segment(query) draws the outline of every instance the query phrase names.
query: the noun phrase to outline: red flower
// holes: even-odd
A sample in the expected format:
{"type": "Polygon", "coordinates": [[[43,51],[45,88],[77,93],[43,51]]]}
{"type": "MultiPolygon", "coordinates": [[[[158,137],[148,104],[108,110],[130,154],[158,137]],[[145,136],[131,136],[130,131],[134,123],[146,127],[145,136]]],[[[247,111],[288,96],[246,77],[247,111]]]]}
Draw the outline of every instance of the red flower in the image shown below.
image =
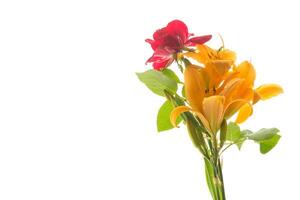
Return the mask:
{"type": "Polygon", "coordinates": [[[148,59],[146,63],[152,63],[154,69],[160,70],[169,66],[174,60],[174,55],[179,52],[185,47],[189,47],[198,44],[203,44],[211,39],[211,35],[208,35],[190,38],[194,34],[188,33],[188,29],[186,25],[182,21],[178,20],[170,21],[167,26],[156,31],[153,35],[153,39],[145,39],[151,46],[154,51],[153,55],[148,59]]]}

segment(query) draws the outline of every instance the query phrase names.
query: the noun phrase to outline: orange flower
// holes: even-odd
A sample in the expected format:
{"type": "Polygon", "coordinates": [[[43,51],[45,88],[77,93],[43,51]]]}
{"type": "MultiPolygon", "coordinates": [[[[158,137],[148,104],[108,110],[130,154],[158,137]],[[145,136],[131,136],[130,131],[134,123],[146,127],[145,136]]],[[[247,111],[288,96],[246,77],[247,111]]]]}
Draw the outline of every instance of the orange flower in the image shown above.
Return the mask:
{"type": "Polygon", "coordinates": [[[196,46],[196,50],[195,52],[191,52],[185,53],[183,55],[189,58],[191,58],[203,65],[206,76],[208,76],[210,81],[207,83],[210,89],[210,92],[219,86],[219,85],[226,75],[231,66],[233,65],[236,59],[236,54],[232,51],[227,49],[221,48],[219,50],[215,50],[205,45],[198,45],[196,46]]]}
{"type": "Polygon", "coordinates": [[[190,107],[186,106],[181,106],[177,107],[172,111],[171,116],[171,122],[176,126],[175,122],[177,118],[181,113],[189,111],[193,112],[197,116],[198,116],[202,123],[208,131],[212,134],[216,134],[219,129],[223,119],[226,119],[230,117],[236,112],[244,105],[248,103],[245,99],[235,99],[231,101],[231,97],[233,89],[237,85],[243,83],[240,81],[236,81],[236,83],[229,82],[228,86],[224,87],[223,93],[210,95],[207,95],[208,91],[208,87],[207,83],[210,81],[208,77],[205,76],[205,69],[198,67],[194,65],[191,65],[186,67],[184,74],[185,92],[187,100],[189,103],[190,107]]]}
{"type": "Polygon", "coordinates": [[[179,106],[174,109],[171,114],[171,121],[175,127],[176,118],[182,113],[189,111],[195,114],[200,120],[206,129],[212,134],[216,134],[219,129],[221,124],[224,119],[228,119],[238,112],[236,120],[237,123],[243,123],[250,115],[251,117],[253,111],[252,106],[253,105],[260,100],[268,99],[283,92],[282,88],[278,85],[274,84],[266,84],[254,89],[254,82],[256,77],[256,73],[253,65],[249,62],[245,61],[228,71],[223,75],[218,84],[211,86],[212,82],[216,83],[216,77],[209,74],[207,70],[210,66],[205,65],[204,68],[194,65],[190,65],[185,68],[184,75],[185,92],[187,101],[190,106],[179,106]]]}
{"type": "MultiPolygon", "coordinates": [[[[232,72],[228,76],[228,78],[224,82],[225,84],[233,81],[237,79],[244,80],[238,87],[231,97],[230,96],[231,100],[238,99],[243,99],[249,102],[253,105],[260,100],[265,100],[278,95],[284,91],[279,85],[275,84],[266,84],[254,89],[254,82],[256,77],[256,73],[254,67],[250,62],[244,61],[236,67],[234,67],[232,72]]],[[[245,121],[248,117],[252,115],[252,105],[248,104],[243,105],[238,114],[236,121],[236,123],[241,123],[245,121]]]]}

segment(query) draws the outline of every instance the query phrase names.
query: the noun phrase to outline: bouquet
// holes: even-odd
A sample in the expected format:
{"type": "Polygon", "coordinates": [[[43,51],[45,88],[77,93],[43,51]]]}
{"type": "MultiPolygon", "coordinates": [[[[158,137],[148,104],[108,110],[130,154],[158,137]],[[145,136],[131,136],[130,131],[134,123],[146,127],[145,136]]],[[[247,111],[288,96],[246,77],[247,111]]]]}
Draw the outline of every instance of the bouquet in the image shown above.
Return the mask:
{"type": "Polygon", "coordinates": [[[279,130],[276,128],[263,128],[257,131],[247,130],[241,130],[239,125],[247,120],[253,113],[253,109],[254,105],[282,93],[283,89],[278,84],[264,84],[258,87],[253,86],[256,76],[256,72],[251,62],[247,61],[236,63],[236,52],[225,48],[223,40],[221,46],[215,49],[205,44],[213,37],[211,35],[197,36],[189,32],[187,27],[182,21],[174,20],[167,24],[167,26],[157,30],[153,35],[153,39],[147,39],[146,42],[150,44],[154,52],[152,56],[148,59],[146,63],[151,63],[153,68],[141,73],[137,73],[138,78],[154,93],[164,98],[165,101],[158,111],[157,120],[157,128],[159,132],[169,130],[182,124],[185,125],[192,141],[196,148],[200,151],[204,161],[206,179],[211,195],[214,200],[226,200],[222,167],[222,155],[229,148],[236,144],[239,149],[246,140],[251,140],[259,144],[260,152],[264,154],[274,148],[280,139],[279,130]],[[177,67],[177,73],[170,67],[177,67]]]}

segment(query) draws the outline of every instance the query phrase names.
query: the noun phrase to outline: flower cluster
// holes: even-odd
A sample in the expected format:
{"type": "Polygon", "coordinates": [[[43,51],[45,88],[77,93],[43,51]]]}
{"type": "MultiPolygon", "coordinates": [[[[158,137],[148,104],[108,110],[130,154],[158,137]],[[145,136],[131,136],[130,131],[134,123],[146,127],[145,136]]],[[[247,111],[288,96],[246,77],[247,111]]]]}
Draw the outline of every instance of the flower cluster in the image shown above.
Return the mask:
{"type": "Polygon", "coordinates": [[[220,48],[215,49],[205,44],[211,39],[212,35],[198,36],[194,37],[188,30],[187,26],[182,22],[178,20],[174,20],[165,27],[158,30],[153,34],[153,39],[146,40],[151,46],[154,52],[152,56],[148,59],[146,63],[152,63],[153,68],[141,73],[137,73],[138,77],[153,93],[165,97],[165,101],[159,110],[157,117],[157,129],[159,132],[169,130],[177,126],[183,121],[186,126],[193,143],[202,154],[205,162],[205,170],[208,187],[214,200],[225,200],[224,182],[222,172],[222,153],[232,145],[236,145],[240,148],[244,141],[251,140],[259,144],[261,153],[265,154],[275,147],[281,137],[277,128],[264,128],[254,132],[250,130],[241,130],[239,124],[247,120],[253,113],[253,106],[260,101],[265,100],[278,95],[284,91],[278,84],[265,84],[255,87],[256,72],[252,63],[248,61],[238,63],[235,52],[224,47],[224,43],[220,48]],[[183,80],[180,79],[170,66],[175,60],[183,76],[183,80]],[[237,116],[234,120],[230,121],[233,116],[237,116]],[[182,89],[178,93],[178,86],[182,89]]]}
{"type": "Polygon", "coordinates": [[[236,113],[238,113],[235,123],[243,123],[252,113],[252,105],[256,104],[259,100],[266,100],[283,92],[282,88],[276,84],[265,84],[255,88],[254,83],[256,76],[256,72],[251,62],[245,61],[237,65],[235,62],[236,58],[236,54],[232,51],[222,47],[217,50],[211,48],[205,45],[197,45],[196,51],[182,54],[183,57],[190,58],[197,61],[197,65],[193,64],[186,65],[184,72],[185,95],[189,106],[180,106],[175,108],[171,115],[172,122],[175,126],[176,117],[183,112],[191,111],[197,115],[205,127],[211,134],[215,134],[219,129],[221,124],[224,119],[228,120],[232,116],[236,113]]]}

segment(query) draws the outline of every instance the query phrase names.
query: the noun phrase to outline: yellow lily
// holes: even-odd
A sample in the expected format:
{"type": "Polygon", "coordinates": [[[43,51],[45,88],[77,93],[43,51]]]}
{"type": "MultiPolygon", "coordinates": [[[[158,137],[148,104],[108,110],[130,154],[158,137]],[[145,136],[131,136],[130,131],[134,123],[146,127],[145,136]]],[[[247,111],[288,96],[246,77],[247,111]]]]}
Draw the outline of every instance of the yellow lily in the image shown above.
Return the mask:
{"type": "Polygon", "coordinates": [[[181,106],[177,107],[173,110],[171,114],[170,119],[173,125],[176,126],[176,120],[179,115],[184,112],[190,111],[196,115],[201,121],[210,134],[216,134],[219,129],[223,119],[227,119],[235,113],[244,105],[248,103],[245,99],[238,99],[230,100],[236,88],[244,82],[239,79],[234,79],[228,82],[228,85],[225,86],[223,91],[219,94],[215,94],[210,96],[207,95],[209,78],[205,76],[204,68],[201,68],[194,65],[189,65],[191,66],[187,66],[184,72],[185,94],[190,106],[181,106]]]}
{"type": "Polygon", "coordinates": [[[184,75],[185,92],[187,100],[190,106],[180,106],[175,108],[171,114],[171,122],[175,125],[176,119],[181,113],[189,111],[193,113],[197,116],[208,131],[212,134],[216,134],[219,129],[223,119],[228,119],[236,113],[238,112],[236,123],[242,123],[252,115],[253,111],[252,106],[260,100],[266,100],[283,92],[282,88],[278,85],[274,84],[266,84],[254,89],[254,83],[256,76],[256,72],[251,62],[245,61],[237,66],[233,66],[235,59],[235,53],[229,50],[224,50],[216,51],[204,45],[197,46],[198,52],[195,53],[191,52],[184,54],[187,56],[193,58],[204,65],[204,67],[200,67],[195,65],[190,65],[185,68],[184,75]]]}
{"type": "MultiPolygon", "coordinates": [[[[254,89],[254,83],[256,76],[255,70],[253,66],[250,62],[245,61],[233,69],[233,70],[229,76],[230,78],[224,81],[225,84],[238,78],[238,79],[243,80],[243,83],[239,85],[239,87],[231,97],[231,100],[238,99],[242,99],[251,102],[252,106],[260,100],[265,100],[278,95],[284,91],[279,85],[275,84],[266,84],[254,89]]],[[[245,121],[248,117],[252,115],[252,107],[250,104],[246,104],[241,107],[236,120],[236,123],[241,123],[245,121]]]]}
{"type": "Polygon", "coordinates": [[[236,56],[235,52],[232,51],[227,49],[221,48],[217,50],[211,48],[205,45],[197,45],[196,47],[196,51],[194,52],[190,52],[183,54],[186,55],[188,57],[192,58],[200,63],[204,64],[205,65],[209,63],[214,63],[218,66],[227,66],[227,67],[233,64],[234,64],[235,60],[236,60],[236,56]]]}
{"type": "Polygon", "coordinates": [[[234,63],[236,59],[236,54],[232,51],[227,49],[221,48],[218,50],[213,49],[205,45],[197,45],[196,47],[196,51],[194,52],[189,52],[182,54],[185,56],[191,58],[204,65],[204,70],[206,74],[206,75],[210,77],[210,81],[208,84],[210,88],[215,88],[219,85],[226,74],[230,68],[234,63]]]}

